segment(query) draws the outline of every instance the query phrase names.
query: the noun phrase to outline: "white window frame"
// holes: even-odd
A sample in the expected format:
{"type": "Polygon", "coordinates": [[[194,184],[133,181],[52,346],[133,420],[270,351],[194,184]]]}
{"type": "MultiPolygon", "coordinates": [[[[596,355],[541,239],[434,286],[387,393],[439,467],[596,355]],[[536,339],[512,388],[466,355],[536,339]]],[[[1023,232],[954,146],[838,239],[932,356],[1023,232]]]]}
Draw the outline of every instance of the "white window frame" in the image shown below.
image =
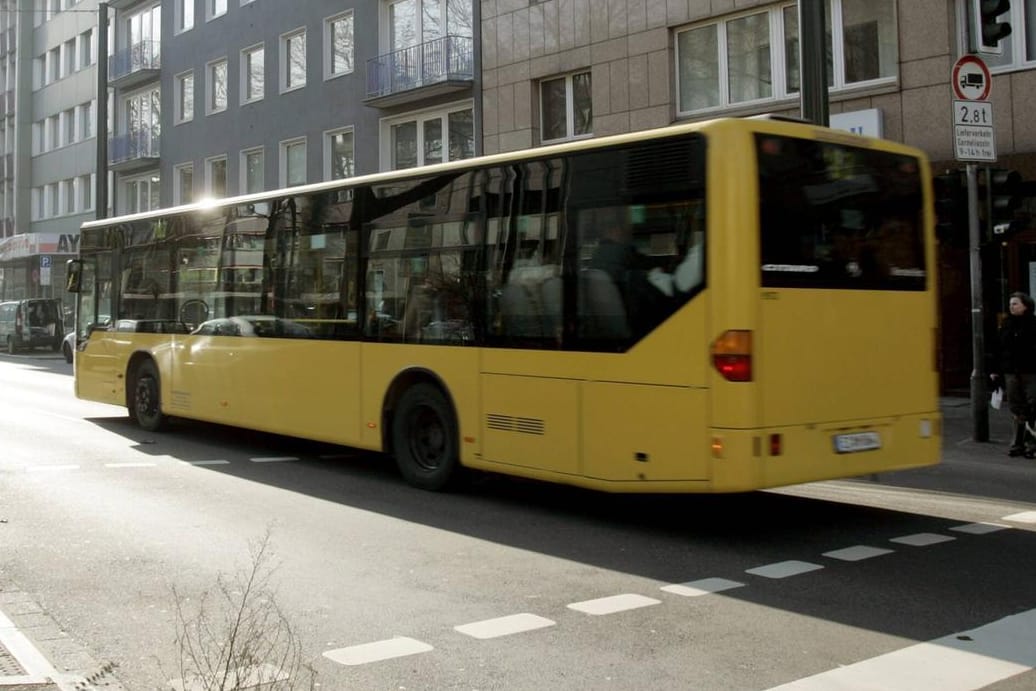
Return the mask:
{"type": "Polygon", "coordinates": [[[285,33],[280,36],[280,68],[279,72],[280,92],[285,93],[301,89],[306,86],[308,78],[308,42],[306,38],[306,27],[301,27],[285,33]],[[301,36],[303,38],[304,64],[303,78],[301,83],[289,86],[289,77],[291,72],[290,57],[290,41],[301,36]]]}
{"type": "Polygon", "coordinates": [[[573,79],[576,75],[589,74],[591,81],[591,109],[592,107],[592,71],[587,68],[543,78],[538,83],[539,123],[541,143],[546,144],[593,138],[593,132],[574,134],[575,126],[574,94],[573,79]],[[544,122],[543,85],[547,82],[556,81],[564,78],[566,94],[566,133],[564,137],[549,139],[544,138],[544,122]]]}
{"type": "Polygon", "coordinates": [[[470,110],[474,118],[474,103],[471,99],[447,104],[440,107],[410,112],[400,115],[383,118],[379,121],[380,143],[380,169],[384,171],[393,171],[392,127],[401,124],[411,121],[418,121],[417,134],[418,132],[417,146],[418,158],[417,167],[424,165],[423,129],[420,125],[421,122],[440,117],[443,121],[443,131],[444,148],[448,149],[449,138],[448,123],[450,113],[470,110]]]}
{"type": "Polygon", "coordinates": [[[323,52],[324,72],[324,79],[328,80],[350,74],[355,71],[355,24],[353,11],[349,10],[324,19],[323,42],[324,48],[323,52]],[[339,71],[334,70],[335,47],[333,39],[335,24],[346,19],[349,21],[350,39],[351,48],[349,57],[350,67],[339,71]]]}
{"type": "Polygon", "coordinates": [[[221,113],[226,111],[229,104],[230,97],[229,90],[229,63],[227,57],[224,57],[211,61],[206,64],[206,100],[205,107],[206,115],[211,115],[221,113]],[[224,76],[224,82],[227,94],[226,94],[221,108],[215,102],[215,69],[222,65],[224,76]]]}
{"type": "Polygon", "coordinates": [[[265,147],[259,146],[241,150],[239,161],[239,178],[240,190],[242,194],[249,194],[265,190],[265,147]],[[262,157],[262,180],[259,190],[249,190],[248,181],[248,157],[254,154],[260,154],[262,157]]]}
{"type": "Polygon", "coordinates": [[[214,196],[213,191],[212,179],[213,165],[221,161],[226,165],[226,178],[224,182],[226,187],[225,194],[230,195],[229,184],[229,167],[228,156],[225,154],[211,157],[205,159],[204,180],[204,185],[203,196],[211,198],[224,198],[214,196]]]}
{"type": "Polygon", "coordinates": [[[151,208],[152,187],[157,187],[160,195],[161,185],[161,181],[152,179],[158,176],[157,171],[147,173],[143,173],[139,175],[124,177],[119,180],[120,186],[120,204],[122,213],[140,213],[154,210],[161,207],[161,202],[159,198],[158,206],[151,208]],[[138,196],[136,201],[140,201],[140,185],[144,184],[147,188],[146,203],[147,208],[137,208],[132,210],[128,203],[129,201],[129,196],[126,192],[126,187],[132,183],[137,184],[138,196]]]}
{"type": "Polygon", "coordinates": [[[179,35],[193,29],[195,22],[195,0],[176,0],[174,11],[174,35],[179,35]],[[191,8],[190,17],[186,11],[187,6],[191,8]]]}
{"type": "MultiPolygon", "coordinates": [[[[799,102],[800,90],[788,90],[788,76],[786,66],[786,35],[783,17],[785,9],[798,6],[793,2],[782,2],[771,6],[759,7],[680,27],[673,34],[673,53],[675,81],[674,103],[677,117],[695,116],[731,110],[741,110],[779,102],[799,102]],[[731,102],[729,75],[727,63],[727,23],[761,13],[768,13],[770,47],[771,95],[749,100],[731,102]],[[686,31],[716,26],[717,35],[719,104],[691,110],[681,110],[680,96],[681,86],[679,35],[686,31]]],[[[827,0],[827,12],[832,29],[831,52],[832,66],[830,93],[835,93],[895,85],[899,81],[898,69],[894,75],[856,82],[845,82],[845,31],[841,0],[827,0]]],[[[898,3],[891,0],[894,15],[898,3]]]]}
{"type": "Polygon", "coordinates": [[[279,163],[278,167],[279,183],[279,187],[299,186],[308,183],[308,145],[307,138],[303,136],[280,141],[279,144],[279,163]],[[300,183],[293,185],[288,182],[288,170],[289,148],[300,144],[304,147],[303,166],[303,174],[305,179],[300,183]]]}
{"type": "Polygon", "coordinates": [[[174,205],[189,203],[194,200],[194,162],[188,162],[175,165],[173,169],[173,201],[174,205]],[[182,173],[190,169],[192,178],[191,200],[185,200],[181,181],[182,173]]]}
{"type": "Polygon", "coordinates": [[[174,80],[174,124],[178,125],[192,121],[194,118],[194,112],[196,108],[197,94],[197,86],[193,69],[175,75],[174,80]],[[188,111],[185,106],[185,85],[189,79],[192,86],[191,92],[190,110],[188,111]]]}
{"type": "Polygon", "coordinates": [[[263,100],[265,96],[265,77],[266,73],[265,62],[265,48],[264,43],[257,43],[241,50],[239,63],[240,79],[240,97],[242,105],[258,102],[263,100]],[[261,52],[263,56],[263,69],[260,75],[259,86],[262,93],[258,96],[249,98],[250,75],[249,68],[249,58],[258,52],[261,52]]]}
{"type": "Polygon", "coordinates": [[[351,135],[353,139],[353,158],[354,176],[355,174],[355,167],[356,151],[354,127],[348,126],[326,131],[323,134],[323,177],[325,181],[329,181],[333,179],[339,179],[332,177],[332,141],[334,137],[345,134],[351,135]]]}
{"type": "Polygon", "coordinates": [[[211,21],[227,14],[229,7],[229,0],[205,0],[205,6],[206,22],[211,21]],[[218,2],[222,2],[222,11],[218,11],[216,6],[218,2]]]}

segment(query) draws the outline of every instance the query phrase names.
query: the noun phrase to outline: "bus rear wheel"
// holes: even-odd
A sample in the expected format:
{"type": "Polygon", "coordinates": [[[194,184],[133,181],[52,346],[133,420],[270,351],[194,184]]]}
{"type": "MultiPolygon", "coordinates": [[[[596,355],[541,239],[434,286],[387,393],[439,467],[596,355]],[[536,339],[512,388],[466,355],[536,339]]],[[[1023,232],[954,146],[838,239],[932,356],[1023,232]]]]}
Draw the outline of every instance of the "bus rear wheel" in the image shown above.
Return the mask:
{"type": "Polygon", "coordinates": [[[455,476],[459,463],[457,423],[450,404],[439,388],[428,383],[420,383],[411,387],[403,394],[396,407],[393,424],[393,449],[398,467],[405,480],[410,484],[421,489],[435,491],[445,489],[455,476]]]}
{"type": "Polygon", "coordinates": [[[136,370],[131,389],[132,395],[128,406],[131,418],[144,430],[153,432],[161,430],[167,420],[161,410],[159,375],[154,363],[149,360],[140,364],[136,370]]]}

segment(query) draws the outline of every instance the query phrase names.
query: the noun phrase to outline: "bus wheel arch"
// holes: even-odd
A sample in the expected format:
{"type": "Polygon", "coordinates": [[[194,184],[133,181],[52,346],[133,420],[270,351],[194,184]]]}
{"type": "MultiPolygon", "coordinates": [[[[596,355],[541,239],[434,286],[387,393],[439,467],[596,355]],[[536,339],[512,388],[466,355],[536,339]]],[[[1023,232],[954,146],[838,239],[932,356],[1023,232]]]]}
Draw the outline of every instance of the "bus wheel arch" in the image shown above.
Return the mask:
{"type": "Polygon", "coordinates": [[[401,474],[408,483],[421,489],[436,491],[447,488],[455,478],[460,467],[459,427],[455,407],[446,387],[434,374],[423,370],[412,370],[398,375],[387,392],[382,414],[383,446],[395,459],[401,474]]]}
{"type": "Polygon", "coordinates": [[[160,431],[165,425],[166,417],[161,410],[161,383],[157,366],[152,358],[144,353],[136,353],[131,358],[127,367],[126,386],[126,404],[131,420],[144,430],[152,432],[160,431]]]}

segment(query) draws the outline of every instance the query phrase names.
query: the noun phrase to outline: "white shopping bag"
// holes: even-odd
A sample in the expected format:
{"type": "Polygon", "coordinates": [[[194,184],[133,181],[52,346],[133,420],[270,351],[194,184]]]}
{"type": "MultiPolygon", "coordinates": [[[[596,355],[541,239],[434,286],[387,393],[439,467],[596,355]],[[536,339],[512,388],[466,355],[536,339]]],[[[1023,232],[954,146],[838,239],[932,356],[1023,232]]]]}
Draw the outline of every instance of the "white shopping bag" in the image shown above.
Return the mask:
{"type": "Polygon", "coordinates": [[[991,395],[990,404],[992,408],[998,410],[1001,408],[1003,399],[1003,388],[994,389],[991,395]]]}

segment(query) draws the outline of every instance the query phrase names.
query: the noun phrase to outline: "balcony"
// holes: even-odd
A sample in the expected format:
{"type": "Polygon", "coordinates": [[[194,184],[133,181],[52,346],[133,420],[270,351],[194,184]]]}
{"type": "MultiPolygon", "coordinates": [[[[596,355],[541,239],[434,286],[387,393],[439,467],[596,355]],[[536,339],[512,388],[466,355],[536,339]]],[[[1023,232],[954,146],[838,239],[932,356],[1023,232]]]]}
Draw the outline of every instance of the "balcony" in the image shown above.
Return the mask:
{"type": "Polygon", "coordinates": [[[367,104],[380,107],[394,106],[448,93],[470,89],[473,82],[473,43],[471,37],[447,36],[373,58],[367,61],[367,104]]]}
{"type": "Polygon", "coordinates": [[[109,138],[108,158],[111,169],[118,172],[125,172],[150,167],[157,164],[160,154],[160,135],[148,129],[143,129],[109,138]]]}
{"type": "Polygon", "coordinates": [[[161,65],[161,41],[141,41],[109,57],[108,74],[109,84],[122,88],[128,88],[144,82],[158,78],[161,65]]]}

